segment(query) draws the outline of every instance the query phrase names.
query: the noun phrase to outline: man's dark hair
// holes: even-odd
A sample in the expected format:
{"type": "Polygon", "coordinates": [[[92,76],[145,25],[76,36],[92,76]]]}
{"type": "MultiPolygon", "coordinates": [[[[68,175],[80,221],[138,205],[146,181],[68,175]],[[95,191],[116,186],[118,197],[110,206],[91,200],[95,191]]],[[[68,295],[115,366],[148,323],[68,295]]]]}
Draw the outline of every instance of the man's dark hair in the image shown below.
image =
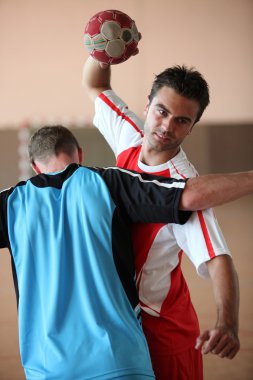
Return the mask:
{"type": "Polygon", "coordinates": [[[201,74],[193,68],[187,68],[185,65],[181,66],[177,65],[166,69],[158,75],[156,76],[152,86],[149,98],[150,102],[161,88],[165,86],[169,87],[173,89],[180,95],[193,100],[197,101],[199,104],[199,111],[195,123],[199,121],[205,109],[209,103],[209,88],[207,83],[201,74]]]}
{"type": "Polygon", "coordinates": [[[80,149],[79,145],[75,137],[70,130],[60,125],[56,125],[54,126],[45,126],[37,130],[33,135],[30,140],[28,148],[29,156],[31,164],[36,160],[40,161],[45,162],[50,158],[55,155],[56,157],[59,153],[63,152],[71,156],[75,149],[80,149]]]}

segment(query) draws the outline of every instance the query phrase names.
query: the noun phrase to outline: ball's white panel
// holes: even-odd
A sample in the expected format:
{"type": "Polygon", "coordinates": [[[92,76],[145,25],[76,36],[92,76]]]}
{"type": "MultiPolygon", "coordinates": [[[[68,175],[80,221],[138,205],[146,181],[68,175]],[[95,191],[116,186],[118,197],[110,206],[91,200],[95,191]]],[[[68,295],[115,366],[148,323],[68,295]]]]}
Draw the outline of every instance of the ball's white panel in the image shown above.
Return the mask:
{"type": "Polygon", "coordinates": [[[106,39],[111,40],[115,39],[120,37],[121,32],[121,28],[119,24],[113,21],[105,21],[102,25],[101,29],[101,33],[106,39]]]}
{"type": "Polygon", "coordinates": [[[118,39],[117,40],[113,40],[108,42],[105,50],[107,54],[111,57],[116,58],[116,57],[120,57],[122,56],[125,49],[125,44],[122,40],[118,39]]]}

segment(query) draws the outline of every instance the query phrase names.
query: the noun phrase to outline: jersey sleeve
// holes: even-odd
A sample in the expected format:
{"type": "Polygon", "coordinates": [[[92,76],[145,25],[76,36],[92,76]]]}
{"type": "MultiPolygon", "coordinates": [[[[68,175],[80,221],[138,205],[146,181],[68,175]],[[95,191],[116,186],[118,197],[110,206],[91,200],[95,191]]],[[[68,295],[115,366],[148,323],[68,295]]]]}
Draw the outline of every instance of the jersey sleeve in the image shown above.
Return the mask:
{"type": "Polygon", "coordinates": [[[186,223],[192,212],[180,211],[179,208],[180,199],[187,180],[158,177],[142,173],[142,174],[124,169],[114,167],[105,169],[101,172],[102,176],[108,187],[115,204],[127,215],[131,223],[186,223]]]}
{"type": "MultiPolygon", "coordinates": [[[[185,253],[188,256],[195,266],[199,275],[205,278],[209,278],[209,273],[207,267],[206,262],[221,254],[227,254],[231,256],[231,254],[219,226],[218,222],[212,209],[208,209],[203,211],[194,212],[188,222],[183,226],[173,226],[173,232],[178,245],[185,253]]],[[[198,175],[197,171],[194,167],[188,160],[184,151],[181,148],[181,154],[175,159],[171,160],[172,166],[171,175],[176,178],[180,177],[187,178],[195,177],[198,175]]]]}
{"type": "Polygon", "coordinates": [[[217,220],[212,209],[208,209],[203,211],[194,212],[188,222],[182,226],[176,225],[173,226],[173,231],[178,244],[180,247],[186,254],[195,266],[199,275],[205,278],[209,278],[209,274],[206,263],[217,256],[225,254],[232,256],[220,228],[217,220]]]}
{"type": "Polygon", "coordinates": [[[143,138],[143,121],[136,115],[128,109],[127,105],[111,90],[106,90],[95,99],[95,115],[93,121],[94,126],[97,127],[108,143],[113,151],[116,157],[123,151],[128,148],[138,146],[143,138]]]}

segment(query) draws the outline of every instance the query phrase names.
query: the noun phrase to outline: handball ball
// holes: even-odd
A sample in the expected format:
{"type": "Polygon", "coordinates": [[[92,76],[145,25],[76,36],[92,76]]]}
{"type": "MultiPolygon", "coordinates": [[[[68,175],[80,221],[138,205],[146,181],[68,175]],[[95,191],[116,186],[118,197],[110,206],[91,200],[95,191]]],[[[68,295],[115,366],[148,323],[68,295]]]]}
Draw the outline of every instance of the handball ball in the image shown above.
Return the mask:
{"type": "Polygon", "coordinates": [[[88,51],[93,58],[100,62],[108,64],[117,64],[127,60],[132,54],[135,51],[139,41],[139,34],[134,21],[129,16],[122,12],[117,10],[105,10],[94,15],[89,21],[85,28],[84,37],[84,43],[88,51]]]}

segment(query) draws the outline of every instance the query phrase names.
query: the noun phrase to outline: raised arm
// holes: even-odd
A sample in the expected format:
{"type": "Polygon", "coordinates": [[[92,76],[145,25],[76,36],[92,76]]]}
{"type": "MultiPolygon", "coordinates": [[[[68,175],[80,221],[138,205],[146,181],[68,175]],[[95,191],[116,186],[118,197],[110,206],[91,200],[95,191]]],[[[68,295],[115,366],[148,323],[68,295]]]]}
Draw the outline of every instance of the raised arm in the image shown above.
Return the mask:
{"type": "Polygon", "coordinates": [[[246,195],[253,193],[253,171],[224,174],[216,174],[200,176],[198,177],[189,179],[184,190],[181,198],[180,207],[181,210],[200,210],[216,206],[233,201],[246,195]]]}
{"type": "Polygon", "coordinates": [[[111,89],[110,80],[111,82],[111,70],[110,65],[103,65],[96,61],[90,56],[89,56],[83,67],[83,71],[82,82],[83,86],[86,88],[88,96],[89,96],[93,102],[99,94],[106,90],[111,89]]]}
{"type": "MultiPolygon", "coordinates": [[[[83,85],[86,89],[88,94],[93,102],[99,94],[106,90],[111,89],[111,66],[103,63],[100,63],[94,59],[90,56],[89,56],[83,67],[82,82],[83,85]]],[[[136,56],[139,52],[138,46],[132,53],[132,56],[136,56]]],[[[139,41],[142,38],[141,33],[139,33],[139,41]]]]}

